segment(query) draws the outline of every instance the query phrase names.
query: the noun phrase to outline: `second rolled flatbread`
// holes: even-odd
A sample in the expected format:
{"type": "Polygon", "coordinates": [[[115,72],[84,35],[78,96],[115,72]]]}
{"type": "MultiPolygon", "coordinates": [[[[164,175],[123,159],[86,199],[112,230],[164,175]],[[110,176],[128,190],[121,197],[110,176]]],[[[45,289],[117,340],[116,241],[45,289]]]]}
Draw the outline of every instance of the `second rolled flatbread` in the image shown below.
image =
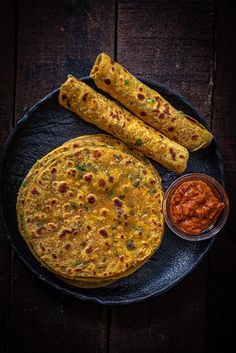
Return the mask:
{"type": "Polygon", "coordinates": [[[93,124],[139,150],[149,157],[155,160],[167,168],[177,173],[181,173],[185,171],[189,155],[187,149],[176,143],[146,124],[141,120],[114,102],[94,90],[88,85],[72,76],[70,76],[66,82],[60,87],[59,101],[61,105],[78,114],[84,120],[93,124]]]}

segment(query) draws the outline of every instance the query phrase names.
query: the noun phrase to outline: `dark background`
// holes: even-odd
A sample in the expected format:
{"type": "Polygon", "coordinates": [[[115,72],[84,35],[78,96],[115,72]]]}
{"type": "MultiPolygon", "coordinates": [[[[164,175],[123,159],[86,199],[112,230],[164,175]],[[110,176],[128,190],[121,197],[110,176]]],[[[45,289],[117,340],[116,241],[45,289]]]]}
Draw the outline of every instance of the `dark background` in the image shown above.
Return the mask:
{"type": "Polygon", "coordinates": [[[10,247],[2,229],[0,236],[0,353],[21,351],[26,352],[104,353],[159,352],[178,353],[221,352],[226,353],[235,351],[236,277],[236,196],[236,61],[235,57],[236,1],[171,0],[143,1],[128,0],[84,1],[21,0],[17,1],[0,1],[0,138],[3,143],[17,120],[37,101],[63,82],[69,72],[79,77],[88,75],[97,54],[103,51],[111,55],[133,73],[151,78],[172,88],[182,94],[202,112],[219,140],[225,163],[226,189],[230,197],[231,211],[228,223],[217,239],[208,256],[189,277],[168,292],[158,297],[133,305],[108,307],[82,301],[60,294],[39,280],[21,261],[10,247]]]}

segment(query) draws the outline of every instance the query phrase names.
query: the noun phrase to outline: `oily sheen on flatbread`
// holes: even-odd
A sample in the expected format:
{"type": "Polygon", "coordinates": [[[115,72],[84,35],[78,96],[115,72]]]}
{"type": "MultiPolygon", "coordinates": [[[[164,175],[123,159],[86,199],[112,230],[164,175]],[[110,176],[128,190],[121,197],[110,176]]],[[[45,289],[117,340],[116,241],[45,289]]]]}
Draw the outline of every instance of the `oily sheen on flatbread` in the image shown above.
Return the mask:
{"type": "Polygon", "coordinates": [[[120,149],[104,146],[79,147],[74,143],[71,149],[65,150],[55,158],[51,158],[48,166],[41,168],[30,183],[28,174],[29,186],[24,198],[20,194],[19,201],[24,199],[23,208],[23,236],[33,253],[41,263],[65,280],[82,287],[94,287],[108,284],[117,279],[126,276],[134,271],[144,263],[160,245],[163,233],[163,217],[161,212],[162,192],[159,177],[154,170],[140,161],[130,153],[125,153],[120,149]],[[138,202],[136,198],[140,197],[142,201],[138,202]]]}
{"type": "MultiPolygon", "coordinates": [[[[37,161],[29,171],[21,185],[18,193],[17,202],[17,207],[18,225],[21,232],[25,232],[22,226],[22,223],[24,200],[28,190],[28,188],[40,171],[42,168],[42,170],[53,161],[62,153],[65,153],[71,150],[75,153],[77,149],[85,145],[100,146],[109,146],[113,148],[118,148],[127,153],[131,154],[143,163],[153,169],[154,168],[148,159],[142,153],[131,147],[129,147],[121,141],[111,136],[103,134],[98,134],[94,135],[84,135],[67,141],[62,145],[56,148],[43,157],[37,161]]],[[[158,178],[160,176],[157,174],[158,178]]]]}

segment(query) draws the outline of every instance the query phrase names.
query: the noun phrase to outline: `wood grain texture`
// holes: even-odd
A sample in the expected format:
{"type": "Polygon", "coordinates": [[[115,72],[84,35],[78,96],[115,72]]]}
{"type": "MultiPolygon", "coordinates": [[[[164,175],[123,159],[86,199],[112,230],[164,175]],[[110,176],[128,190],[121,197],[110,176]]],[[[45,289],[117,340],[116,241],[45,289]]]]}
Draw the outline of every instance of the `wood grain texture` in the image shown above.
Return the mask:
{"type": "Polygon", "coordinates": [[[118,24],[117,49],[118,47],[117,59],[132,72],[139,75],[147,76],[174,89],[188,98],[205,116],[209,121],[211,113],[212,87],[213,57],[213,1],[199,0],[190,1],[146,0],[139,1],[133,0],[119,1],[118,8],[118,24]]]}
{"type": "MultiPolygon", "coordinates": [[[[177,90],[191,100],[205,115],[209,123],[211,118],[212,98],[213,51],[212,46],[214,37],[213,22],[213,1],[191,1],[191,7],[188,2],[178,1],[129,1],[118,1],[117,46],[117,60],[135,74],[148,76],[177,90]]],[[[188,279],[169,292],[150,301],[122,309],[113,310],[112,317],[111,340],[111,352],[115,353],[138,352],[203,352],[205,348],[205,329],[204,320],[206,313],[207,260],[188,278],[188,279]]]]}
{"type": "Polygon", "coordinates": [[[206,281],[206,261],[204,261],[193,274],[176,287],[156,298],[126,307],[117,307],[113,309],[112,317],[111,336],[111,353],[118,353],[143,352],[154,353],[158,352],[179,353],[195,353],[204,352],[205,346],[205,336],[204,338],[205,326],[204,322],[205,316],[205,289],[206,281]]]}
{"type": "Polygon", "coordinates": [[[93,1],[79,0],[56,1],[50,0],[34,1],[25,0],[20,1],[19,12],[19,27],[18,64],[17,87],[17,103],[16,116],[17,118],[41,98],[57,87],[66,80],[69,73],[79,78],[88,75],[98,53],[104,50],[113,56],[114,42],[114,6],[113,1],[96,1],[96,7],[93,1]],[[18,91],[23,89],[26,91],[24,95],[18,91]]]}
{"type": "MultiPolygon", "coordinates": [[[[87,75],[98,52],[103,50],[113,55],[114,22],[113,13],[113,1],[98,1],[95,8],[92,1],[34,1],[24,0],[19,2],[17,70],[16,95],[16,119],[18,119],[22,114],[42,97],[61,84],[70,72],[78,77],[87,75]]],[[[25,347],[29,347],[32,352],[91,352],[95,349],[96,353],[106,352],[107,326],[107,308],[91,303],[87,303],[62,295],[37,279],[33,273],[23,264],[16,254],[13,260],[12,278],[11,315],[9,331],[9,352],[25,351],[25,347]]]]}
{"type": "MultiPolygon", "coordinates": [[[[5,141],[12,127],[12,123],[14,114],[14,96],[15,74],[15,68],[14,64],[15,58],[15,14],[14,1],[10,0],[6,2],[0,2],[0,45],[1,49],[0,62],[0,78],[1,82],[0,89],[0,97],[2,97],[0,107],[0,146],[5,141]]],[[[0,225],[0,264],[1,262],[0,280],[0,352],[7,353],[8,345],[8,321],[10,306],[9,298],[10,292],[11,259],[11,251],[10,246],[6,238],[2,225],[0,225]]]]}
{"type": "Polygon", "coordinates": [[[15,0],[10,0],[6,2],[0,2],[0,41],[1,45],[0,66],[1,69],[0,74],[1,83],[0,88],[0,95],[1,99],[0,110],[0,144],[2,144],[11,131],[14,112],[14,105],[15,83],[15,39],[16,41],[15,33],[16,29],[15,12],[15,0]]]}
{"type": "Polygon", "coordinates": [[[15,257],[14,262],[12,292],[12,313],[10,329],[10,335],[9,352],[17,352],[28,347],[26,352],[61,352],[76,353],[91,352],[95,346],[97,352],[106,352],[107,318],[106,308],[92,303],[85,303],[69,296],[62,295],[42,282],[15,257]]]}
{"type": "Polygon", "coordinates": [[[207,352],[211,353],[216,351],[233,352],[235,344],[236,286],[236,241],[235,237],[236,221],[236,182],[235,178],[236,172],[236,122],[235,118],[236,104],[236,83],[235,79],[236,75],[235,46],[232,44],[235,42],[236,26],[235,18],[236,8],[236,3],[233,1],[216,1],[216,43],[215,41],[216,60],[214,86],[214,105],[213,128],[218,136],[224,159],[225,165],[226,187],[230,200],[230,216],[227,225],[221,233],[210,255],[209,260],[208,299],[207,334],[207,352]]]}

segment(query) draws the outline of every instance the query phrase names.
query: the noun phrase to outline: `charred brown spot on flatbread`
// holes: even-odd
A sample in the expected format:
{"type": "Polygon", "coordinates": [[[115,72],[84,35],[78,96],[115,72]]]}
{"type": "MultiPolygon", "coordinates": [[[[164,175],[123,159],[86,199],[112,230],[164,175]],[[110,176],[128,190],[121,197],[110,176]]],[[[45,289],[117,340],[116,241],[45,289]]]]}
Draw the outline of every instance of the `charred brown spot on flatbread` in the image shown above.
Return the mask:
{"type": "Polygon", "coordinates": [[[110,85],[111,84],[111,80],[109,78],[105,78],[107,79],[104,79],[104,81],[106,85],[110,85]]]}
{"type": "Polygon", "coordinates": [[[137,96],[139,100],[144,100],[145,98],[146,97],[142,94],[140,93],[139,92],[137,96]]]}
{"type": "Polygon", "coordinates": [[[86,101],[88,96],[88,92],[87,91],[84,95],[83,93],[82,99],[85,103],[86,101]]]}
{"type": "Polygon", "coordinates": [[[62,182],[59,186],[58,188],[59,192],[64,193],[66,193],[69,189],[69,188],[66,182],[62,182]]]}
{"type": "Polygon", "coordinates": [[[176,155],[173,149],[174,148],[170,148],[169,150],[172,158],[174,160],[176,160],[176,155]]]}

